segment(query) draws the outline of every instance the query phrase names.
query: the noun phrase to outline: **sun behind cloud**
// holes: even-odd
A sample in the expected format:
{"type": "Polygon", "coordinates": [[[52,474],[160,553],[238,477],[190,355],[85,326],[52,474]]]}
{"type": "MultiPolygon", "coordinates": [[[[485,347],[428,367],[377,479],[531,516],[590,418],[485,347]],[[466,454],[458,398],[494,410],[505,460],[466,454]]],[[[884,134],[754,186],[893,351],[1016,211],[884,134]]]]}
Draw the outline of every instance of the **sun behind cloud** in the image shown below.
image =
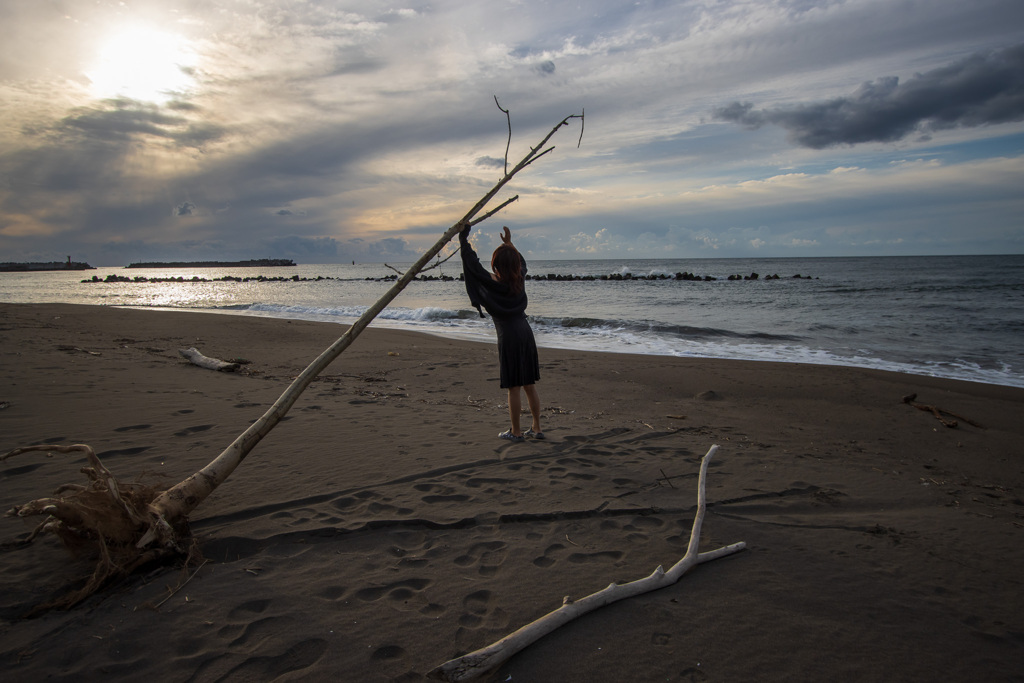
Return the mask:
{"type": "Polygon", "coordinates": [[[135,25],[122,28],[109,35],[101,44],[95,62],[84,72],[91,82],[90,91],[98,99],[121,97],[160,104],[191,88],[195,82],[189,70],[196,65],[197,57],[185,38],[176,34],[145,26],[135,25]]]}

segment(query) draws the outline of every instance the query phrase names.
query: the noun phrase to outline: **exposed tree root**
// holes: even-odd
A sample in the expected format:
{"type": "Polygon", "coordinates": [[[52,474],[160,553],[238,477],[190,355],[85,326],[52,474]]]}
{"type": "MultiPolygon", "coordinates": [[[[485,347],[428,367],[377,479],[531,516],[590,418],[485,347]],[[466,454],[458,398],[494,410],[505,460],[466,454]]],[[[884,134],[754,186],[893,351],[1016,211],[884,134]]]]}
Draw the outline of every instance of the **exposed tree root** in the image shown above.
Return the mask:
{"type": "Polygon", "coordinates": [[[20,540],[16,545],[28,545],[42,533],[50,533],[58,537],[71,552],[78,556],[95,556],[95,566],[85,585],[54,600],[35,607],[28,615],[37,614],[54,608],[65,609],[74,606],[113,580],[126,576],[141,566],[179,554],[191,559],[198,554],[198,548],[188,534],[187,523],[175,533],[176,542],[143,549],[139,547],[140,540],[148,533],[153,522],[150,505],[160,492],[154,487],[137,483],[122,483],[104,466],[90,446],[83,444],[69,445],[39,445],[19,448],[0,457],[0,461],[32,451],[65,453],[83,452],[89,463],[80,470],[88,480],[87,484],[64,484],[51,496],[30,501],[9,510],[5,515],[21,517],[46,516],[25,539],[20,540]]]}

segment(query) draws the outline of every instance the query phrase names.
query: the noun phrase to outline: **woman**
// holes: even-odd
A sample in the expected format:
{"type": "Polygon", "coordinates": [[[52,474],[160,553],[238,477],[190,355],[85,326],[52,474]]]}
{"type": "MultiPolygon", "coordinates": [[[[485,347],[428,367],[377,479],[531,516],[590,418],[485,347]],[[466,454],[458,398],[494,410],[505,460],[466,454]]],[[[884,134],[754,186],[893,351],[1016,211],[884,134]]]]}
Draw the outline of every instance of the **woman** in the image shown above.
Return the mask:
{"type": "Polygon", "coordinates": [[[535,384],[539,379],[539,360],[534,336],[525,314],[527,303],[524,280],[527,270],[525,260],[512,243],[509,228],[505,226],[501,235],[502,243],[492,254],[490,273],[483,267],[468,240],[470,229],[468,225],[460,233],[460,239],[464,278],[470,300],[484,318],[482,307],[491,315],[497,334],[501,388],[508,389],[508,402],[511,428],[499,434],[499,438],[521,443],[526,436],[538,439],[545,439],[540,422],[540,403],[535,384]],[[521,389],[525,391],[532,416],[532,428],[523,433],[520,428],[521,404],[521,389]]]}

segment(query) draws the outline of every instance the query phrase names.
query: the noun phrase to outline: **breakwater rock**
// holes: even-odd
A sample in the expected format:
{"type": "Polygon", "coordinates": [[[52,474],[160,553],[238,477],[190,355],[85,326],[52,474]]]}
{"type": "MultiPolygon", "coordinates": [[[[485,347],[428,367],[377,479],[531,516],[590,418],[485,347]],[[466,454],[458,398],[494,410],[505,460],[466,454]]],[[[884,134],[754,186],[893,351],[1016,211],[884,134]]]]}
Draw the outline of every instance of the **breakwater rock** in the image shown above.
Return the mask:
{"type": "Polygon", "coordinates": [[[213,278],[204,278],[197,276],[187,278],[182,276],[160,277],[137,276],[131,277],[114,274],[110,274],[103,278],[95,275],[90,278],[82,280],[83,283],[177,283],[194,282],[199,283],[208,282],[304,282],[330,280],[340,280],[341,278],[319,276],[312,278],[300,277],[296,275],[288,277],[278,276],[269,277],[261,275],[248,277],[228,276],[213,278]]]}
{"type": "MultiPolygon", "coordinates": [[[[105,277],[93,276],[82,281],[82,283],[132,283],[243,282],[306,282],[359,280],[381,282],[392,282],[398,279],[398,275],[388,275],[377,278],[372,277],[360,278],[341,278],[328,276],[302,277],[295,275],[289,277],[279,276],[268,277],[263,275],[241,277],[237,276],[226,276],[214,278],[190,277],[159,277],[137,276],[131,277],[115,274],[110,274],[105,277]]],[[[526,279],[537,281],[688,281],[705,282],[716,281],[720,278],[709,276],[700,276],[689,273],[639,275],[617,274],[592,276],[554,274],[528,275],[526,279]]],[[[419,275],[414,280],[422,282],[441,282],[464,281],[461,273],[458,277],[443,275],[419,275]]],[[[731,281],[738,280],[750,281],[762,279],[756,272],[747,276],[731,275],[724,279],[731,281]]],[[[763,277],[765,281],[778,280],[783,279],[777,274],[763,277]]],[[[816,279],[809,276],[795,274],[790,279],[816,279]]]]}

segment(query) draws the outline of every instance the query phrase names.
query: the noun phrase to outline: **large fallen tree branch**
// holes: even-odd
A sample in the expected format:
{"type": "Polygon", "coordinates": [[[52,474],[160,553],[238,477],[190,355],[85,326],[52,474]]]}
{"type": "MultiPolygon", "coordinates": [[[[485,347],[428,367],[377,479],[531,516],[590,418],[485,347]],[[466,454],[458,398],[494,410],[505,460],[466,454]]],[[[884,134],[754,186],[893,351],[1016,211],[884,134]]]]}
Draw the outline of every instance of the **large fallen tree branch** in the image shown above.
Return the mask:
{"type": "Polygon", "coordinates": [[[574,114],[564,118],[453,225],[336,341],[303,370],[270,408],[205,467],[169,489],[159,492],[151,488],[143,489],[119,482],[100,462],[92,448],[85,445],[62,446],[42,445],[19,448],[0,457],[0,461],[31,451],[85,452],[91,465],[84,469],[90,481],[88,485],[66,485],[51,497],[38,499],[12,509],[6,514],[23,517],[46,514],[46,518],[23,542],[29,542],[42,532],[54,533],[68,544],[93,545],[100,559],[87,591],[79,591],[47,606],[69,607],[84,599],[111,577],[130,571],[143,562],[173,554],[189,554],[195,547],[188,528],[188,515],[226,479],[251,451],[282,419],[313,380],[350,345],[417,275],[458,233],[485,220],[519,198],[514,196],[483,215],[479,215],[504,186],[528,166],[554,149],[545,146],[558,130],[583,114],[574,114]]]}
{"type": "Polygon", "coordinates": [[[699,554],[698,549],[701,529],[706,507],[705,482],[708,464],[719,447],[714,444],[702,459],[699,473],[697,509],[686,554],[666,572],[660,565],[648,577],[624,584],[613,583],[604,589],[575,601],[566,596],[561,607],[486,647],[444,663],[428,673],[428,677],[452,682],[471,680],[492,670],[526,647],[572,620],[606,605],[674,584],[694,566],[741,551],[746,547],[744,541],[699,554]]]}

